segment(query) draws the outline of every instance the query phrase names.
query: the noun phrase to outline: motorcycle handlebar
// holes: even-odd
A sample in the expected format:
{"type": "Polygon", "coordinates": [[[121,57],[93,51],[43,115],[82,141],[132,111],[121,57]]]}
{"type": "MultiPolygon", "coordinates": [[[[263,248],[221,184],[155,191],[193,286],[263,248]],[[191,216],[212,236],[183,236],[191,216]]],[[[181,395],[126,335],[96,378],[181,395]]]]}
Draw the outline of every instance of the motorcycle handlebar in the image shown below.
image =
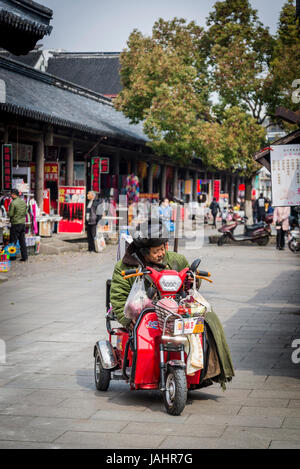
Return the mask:
{"type": "Polygon", "coordinates": [[[210,277],[211,275],[211,273],[209,272],[201,271],[197,271],[197,274],[204,277],[210,277]]]}
{"type": "Polygon", "coordinates": [[[133,274],[137,274],[139,270],[140,269],[131,269],[124,271],[124,270],[121,272],[122,276],[132,275],[133,274]]]}

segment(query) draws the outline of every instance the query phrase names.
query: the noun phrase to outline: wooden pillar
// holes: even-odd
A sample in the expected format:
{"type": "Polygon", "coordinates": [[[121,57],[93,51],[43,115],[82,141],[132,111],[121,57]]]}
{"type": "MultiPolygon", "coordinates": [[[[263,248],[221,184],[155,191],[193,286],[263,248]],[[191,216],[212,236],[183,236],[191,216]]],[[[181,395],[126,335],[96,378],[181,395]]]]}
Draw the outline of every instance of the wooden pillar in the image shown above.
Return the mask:
{"type": "Polygon", "coordinates": [[[174,183],[173,189],[173,193],[175,197],[179,197],[178,190],[178,167],[175,167],[174,170],[174,174],[173,185],[174,183]]]}
{"type": "Polygon", "coordinates": [[[238,175],[235,180],[235,202],[237,202],[239,190],[240,178],[238,175]]]}
{"type": "Polygon", "coordinates": [[[230,180],[229,196],[229,200],[231,205],[234,205],[234,177],[232,174],[230,180]]]}
{"type": "Polygon", "coordinates": [[[151,163],[148,168],[147,181],[147,189],[148,193],[153,193],[153,164],[151,163]]]}
{"type": "Polygon", "coordinates": [[[225,174],[224,187],[224,193],[228,193],[229,179],[229,178],[228,174],[225,174]]]}
{"type": "Polygon", "coordinates": [[[66,156],[66,185],[69,186],[73,186],[74,182],[74,145],[72,140],[70,143],[71,144],[66,147],[67,151],[66,156]]]}
{"type": "Polygon", "coordinates": [[[44,138],[42,135],[41,140],[37,142],[36,147],[36,169],[35,192],[35,197],[38,205],[41,210],[43,209],[43,201],[44,179],[44,138]]]}
{"type": "Polygon", "coordinates": [[[193,185],[193,201],[197,201],[197,187],[198,173],[196,170],[194,174],[193,185]]]}
{"type": "Polygon", "coordinates": [[[115,154],[114,153],[113,162],[113,174],[117,176],[119,176],[120,170],[120,156],[119,152],[115,154]]]}
{"type": "Polygon", "coordinates": [[[5,126],[4,131],[4,144],[8,144],[9,142],[9,134],[7,126],[5,126]]]}
{"type": "Polygon", "coordinates": [[[132,174],[133,172],[136,177],[138,174],[138,164],[137,159],[133,159],[132,162],[132,174]]]}
{"type": "Polygon", "coordinates": [[[162,172],[161,177],[161,198],[164,199],[162,198],[166,197],[166,178],[167,174],[166,169],[166,165],[162,165],[161,168],[162,172]]]}

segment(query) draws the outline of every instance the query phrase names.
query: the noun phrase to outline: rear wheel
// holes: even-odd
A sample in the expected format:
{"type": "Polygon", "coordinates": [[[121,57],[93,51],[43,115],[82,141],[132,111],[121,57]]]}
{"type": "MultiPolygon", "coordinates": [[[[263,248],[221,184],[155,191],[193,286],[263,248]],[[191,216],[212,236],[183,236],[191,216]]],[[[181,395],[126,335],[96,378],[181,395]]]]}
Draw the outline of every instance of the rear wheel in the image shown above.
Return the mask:
{"type": "Polygon", "coordinates": [[[218,238],[218,246],[222,246],[225,242],[226,238],[226,234],[225,236],[224,234],[218,238]]]}
{"type": "Polygon", "coordinates": [[[169,414],[177,416],[181,414],[186,404],[187,396],[187,386],[185,370],[178,368],[170,368],[167,374],[166,379],[166,389],[163,394],[165,408],[169,414]]]}
{"type": "Polygon", "coordinates": [[[94,370],[95,379],[95,383],[97,390],[101,391],[105,391],[108,389],[110,382],[111,376],[111,372],[108,370],[104,369],[101,363],[100,355],[98,350],[97,350],[95,355],[94,370]]]}
{"type": "Polygon", "coordinates": [[[257,239],[257,244],[260,246],[266,246],[269,242],[269,236],[264,236],[264,237],[257,239]]]}

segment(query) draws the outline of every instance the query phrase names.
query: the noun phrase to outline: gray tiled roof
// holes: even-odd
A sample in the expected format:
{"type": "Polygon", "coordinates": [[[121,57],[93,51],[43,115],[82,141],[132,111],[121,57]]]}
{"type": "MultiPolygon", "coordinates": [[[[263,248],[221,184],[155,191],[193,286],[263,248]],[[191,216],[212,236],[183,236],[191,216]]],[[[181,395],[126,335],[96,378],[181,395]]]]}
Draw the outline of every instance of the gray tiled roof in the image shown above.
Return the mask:
{"type": "Polygon", "coordinates": [[[49,59],[48,63],[47,72],[51,74],[104,95],[116,95],[120,92],[122,88],[119,71],[120,67],[119,58],[119,53],[88,53],[60,52],[55,54],[49,59]]]}
{"type": "Polygon", "coordinates": [[[0,58],[0,79],[5,80],[6,90],[6,103],[0,103],[0,110],[58,125],[87,132],[93,134],[113,137],[143,144],[148,140],[143,132],[142,125],[132,125],[122,113],[115,110],[109,100],[96,93],[91,92],[83,88],[75,86],[46,73],[41,72],[6,58],[0,58]]]}
{"type": "Polygon", "coordinates": [[[14,27],[35,33],[42,32],[45,34],[49,34],[53,27],[48,25],[52,17],[53,11],[31,0],[0,0],[0,17],[2,21],[14,25],[14,27]]]}
{"type": "Polygon", "coordinates": [[[1,50],[0,51],[0,56],[15,60],[24,64],[34,67],[37,63],[42,54],[42,50],[35,50],[25,55],[23,55],[17,56],[7,51],[1,50]]]}

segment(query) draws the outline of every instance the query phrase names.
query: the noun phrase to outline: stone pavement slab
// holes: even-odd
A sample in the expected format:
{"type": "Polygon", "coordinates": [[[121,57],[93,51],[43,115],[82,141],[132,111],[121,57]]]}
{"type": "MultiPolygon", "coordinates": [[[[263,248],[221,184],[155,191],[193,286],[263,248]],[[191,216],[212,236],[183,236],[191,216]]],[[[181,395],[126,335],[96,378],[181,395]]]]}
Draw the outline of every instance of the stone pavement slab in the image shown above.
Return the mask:
{"type": "Polygon", "coordinates": [[[8,281],[0,285],[0,339],[5,340],[7,348],[6,364],[0,363],[0,448],[187,448],[298,448],[300,439],[300,365],[292,362],[292,340],[300,337],[299,256],[286,251],[278,252],[273,247],[204,245],[201,249],[188,248],[182,251],[190,261],[197,257],[202,257],[201,268],[211,271],[214,284],[202,284],[202,294],[211,302],[223,325],[237,373],[225,392],[216,384],[202,390],[189,392],[186,407],[179,418],[166,414],[160,392],[130,392],[128,384],[118,381],[111,382],[109,391],[102,393],[95,390],[93,374],[93,347],[96,340],[106,337],[104,317],[105,309],[105,280],[111,276],[116,258],[116,247],[110,245],[104,253],[92,255],[82,252],[58,256],[35,256],[25,265],[14,265],[8,276],[8,281]]]}

